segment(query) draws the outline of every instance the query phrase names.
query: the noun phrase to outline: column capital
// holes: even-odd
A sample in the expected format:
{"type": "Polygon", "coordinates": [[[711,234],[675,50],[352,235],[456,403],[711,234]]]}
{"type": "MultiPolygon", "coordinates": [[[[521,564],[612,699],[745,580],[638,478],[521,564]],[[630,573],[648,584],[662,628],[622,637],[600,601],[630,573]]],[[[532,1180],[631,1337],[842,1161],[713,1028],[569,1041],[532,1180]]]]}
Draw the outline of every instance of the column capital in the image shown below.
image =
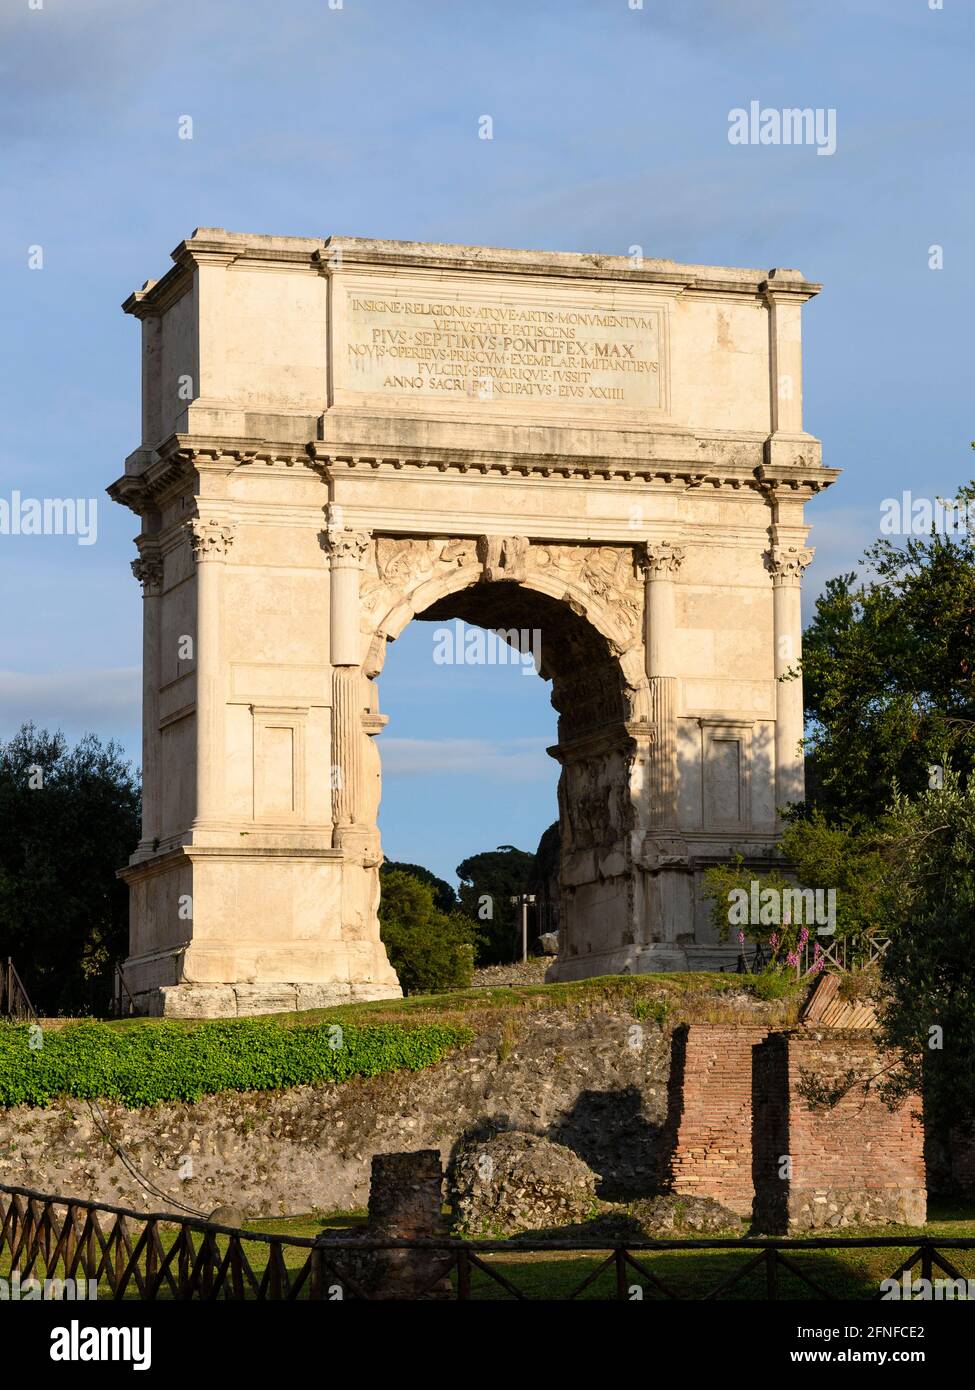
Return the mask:
{"type": "Polygon", "coordinates": [[[205,520],[196,516],[186,523],[186,527],[194,559],[198,562],[214,559],[221,559],[227,554],[235,539],[235,530],[232,526],[220,523],[212,519],[205,520]]]}
{"type": "Polygon", "coordinates": [[[141,539],[135,541],[139,551],[139,557],[131,562],[132,573],[141,585],[145,597],[156,597],[161,589],[163,578],[163,564],[158,541],[141,539]]]}
{"type": "Polygon", "coordinates": [[[320,533],[320,542],[323,550],[328,556],[333,567],[360,568],[371,538],[368,533],[347,528],[330,528],[320,533]]]}
{"type": "Polygon", "coordinates": [[[766,566],[772,575],[774,585],[800,585],[803,571],[813,561],[814,549],[796,545],[773,545],[767,553],[765,559],[766,566]]]}
{"type": "Polygon", "coordinates": [[[674,577],[678,573],[685,556],[684,547],[669,541],[647,541],[642,547],[643,554],[640,559],[645,579],[666,579],[674,577]]]}

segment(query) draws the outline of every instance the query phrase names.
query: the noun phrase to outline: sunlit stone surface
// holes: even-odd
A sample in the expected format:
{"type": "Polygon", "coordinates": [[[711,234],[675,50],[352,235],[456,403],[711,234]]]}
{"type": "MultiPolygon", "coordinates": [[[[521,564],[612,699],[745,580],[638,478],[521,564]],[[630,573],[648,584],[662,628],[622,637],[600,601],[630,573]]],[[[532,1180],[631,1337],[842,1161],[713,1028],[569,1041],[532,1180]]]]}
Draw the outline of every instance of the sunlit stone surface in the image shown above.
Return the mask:
{"type": "Polygon", "coordinates": [[[174,252],[174,267],[125,302],[143,327],[143,440],[109,493],[142,518],[135,571],[144,591],[144,819],[142,841],[125,872],[133,903],[126,983],[143,1011],[205,1016],[302,1008],[400,992],[379,938],[380,675],[387,646],[415,615],[532,632],[559,717],[562,908],[556,978],[731,964],[738,948],[717,943],[699,888],[703,869],[739,849],[759,864],[775,843],[778,808],[802,795],[802,698],[798,680],[782,680],[800,656],[799,583],[809,558],[804,503],[836,477],[802,427],[801,306],[818,289],[795,270],[746,270],[627,258],[363,240],[264,237],[200,228],[174,252]]]}

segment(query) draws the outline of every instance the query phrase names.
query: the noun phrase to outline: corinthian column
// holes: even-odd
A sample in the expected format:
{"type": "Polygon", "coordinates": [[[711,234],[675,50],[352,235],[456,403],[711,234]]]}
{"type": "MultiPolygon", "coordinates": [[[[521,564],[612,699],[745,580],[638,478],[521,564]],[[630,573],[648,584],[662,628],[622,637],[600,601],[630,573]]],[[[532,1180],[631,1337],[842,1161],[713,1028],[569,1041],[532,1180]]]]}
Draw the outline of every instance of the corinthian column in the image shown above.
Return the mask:
{"type": "Polygon", "coordinates": [[[802,680],[798,672],[801,655],[801,580],[803,571],[813,558],[813,550],[796,545],[773,545],[767,561],[773,580],[773,602],[775,697],[776,806],[781,809],[804,798],[804,764],[802,742],[804,733],[802,680]]]}
{"type": "Polygon", "coordinates": [[[223,667],[221,649],[221,581],[223,562],[234,540],[233,528],[215,521],[193,518],[186,526],[196,566],[196,632],[194,654],[196,677],[196,804],[194,827],[202,826],[219,818],[223,808],[222,783],[224,759],[224,724],[223,667]]]}
{"type": "Polygon", "coordinates": [[[676,744],[677,662],[675,647],[675,580],[684,556],[683,547],[664,541],[646,544],[645,583],[646,657],[653,739],[650,752],[649,818],[652,825],[677,827],[677,759],[676,744]]]}
{"type": "Polygon", "coordinates": [[[140,557],[131,563],[132,573],[142,586],[143,602],[142,805],[142,830],[139,852],[151,853],[161,833],[159,771],[159,713],[161,596],[163,576],[163,564],[157,540],[141,536],[137,541],[140,557]]]}
{"type": "Polygon", "coordinates": [[[322,534],[322,545],[330,562],[330,657],[332,668],[332,813],[337,844],[341,844],[361,819],[363,712],[359,586],[361,563],[369,542],[367,534],[353,530],[331,528],[322,534]]]}

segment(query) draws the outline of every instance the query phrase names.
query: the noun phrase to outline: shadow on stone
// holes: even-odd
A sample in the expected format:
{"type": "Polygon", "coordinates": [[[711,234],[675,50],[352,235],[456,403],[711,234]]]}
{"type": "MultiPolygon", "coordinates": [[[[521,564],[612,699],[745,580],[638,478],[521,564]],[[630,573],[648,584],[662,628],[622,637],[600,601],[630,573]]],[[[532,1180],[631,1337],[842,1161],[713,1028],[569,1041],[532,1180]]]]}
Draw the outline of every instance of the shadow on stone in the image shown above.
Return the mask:
{"type": "Polygon", "coordinates": [[[597,1195],[604,1200],[626,1200],[653,1195],[661,1190],[661,1172],[665,1164],[665,1126],[645,1119],[645,1097],[636,1085],[613,1091],[581,1091],[572,1108],[545,1132],[551,1141],[570,1149],[598,1174],[597,1195]]]}

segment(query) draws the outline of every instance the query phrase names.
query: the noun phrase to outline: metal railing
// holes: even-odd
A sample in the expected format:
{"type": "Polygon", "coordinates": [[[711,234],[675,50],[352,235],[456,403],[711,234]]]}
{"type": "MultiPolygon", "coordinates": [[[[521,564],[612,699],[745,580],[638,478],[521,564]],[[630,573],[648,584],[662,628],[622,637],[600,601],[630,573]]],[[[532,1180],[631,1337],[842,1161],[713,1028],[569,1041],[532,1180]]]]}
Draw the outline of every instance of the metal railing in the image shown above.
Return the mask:
{"type": "MultiPolygon", "coordinates": [[[[88,1280],[108,1289],[111,1299],[248,1299],[263,1300],[334,1299],[336,1295],[358,1299],[390,1297],[362,1283],[362,1257],[409,1251],[422,1277],[412,1296],[433,1295],[461,1300],[491,1296],[489,1284],[516,1300],[544,1297],[518,1287],[511,1260],[505,1274],[489,1258],[545,1254],[595,1258],[594,1266],[561,1297],[574,1299],[611,1275],[609,1298],[630,1301],[635,1275],[652,1294],[670,1300],[719,1300],[752,1276],[759,1281],[748,1297],[775,1300],[783,1296],[782,1275],[792,1275],[804,1295],[829,1300],[851,1297],[831,1289],[792,1257],[794,1252],[905,1249],[910,1252],[886,1279],[899,1280],[919,1267],[921,1278],[930,1280],[936,1269],[953,1281],[967,1278],[948,1259],[945,1251],[975,1251],[975,1238],[896,1236],[884,1237],[660,1239],[621,1243],[569,1240],[468,1241],[456,1239],[381,1239],[371,1236],[295,1237],[238,1229],[169,1213],[147,1213],[0,1184],[0,1261],[25,1279],[88,1280]],[[649,1267],[651,1257],[676,1252],[741,1252],[745,1261],[710,1287],[689,1292],[649,1267]]],[[[394,1273],[410,1266],[408,1258],[394,1263],[394,1273]]],[[[881,1298],[878,1280],[868,1296],[881,1298]]]]}

